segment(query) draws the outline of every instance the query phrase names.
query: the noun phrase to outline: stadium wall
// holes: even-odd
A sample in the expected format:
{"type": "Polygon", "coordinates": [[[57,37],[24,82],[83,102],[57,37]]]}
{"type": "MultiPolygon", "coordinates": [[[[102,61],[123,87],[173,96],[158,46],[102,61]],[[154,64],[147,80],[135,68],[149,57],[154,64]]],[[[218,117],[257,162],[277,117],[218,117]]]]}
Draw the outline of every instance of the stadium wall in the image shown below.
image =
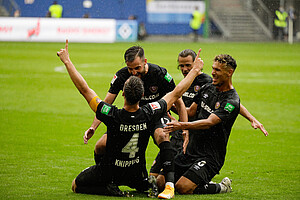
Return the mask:
{"type": "MultiPolygon", "coordinates": [[[[87,12],[91,18],[111,19],[122,20],[127,20],[130,15],[136,16],[138,23],[144,22],[148,34],[155,34],[159,35],[163,34],[170,35],[170,34],[179,35],[189,34],[192,30],[189,26],[189,21],[195,5],[199,5],[204,13],[205,7],[204,1],[163,1],[149,1],[148,4],[146,0],[92,0],[92,8],[84,8],[83,4],[83,0],[58,0],[58,3],[62,5],[64,9],[63,14],[63,18],[82,18],[87,12]],[[155,8],[152,10],[148,8],[155,8]]],[[[15,0],[19,6],[21,11],[21,17],[45,17],[49,6],[52,4],[53,0],[45,0],[41,1],[35,0],[15,0]]],[[[203,34],[203,28],[200,28],[199,34],[203,34]]]]}

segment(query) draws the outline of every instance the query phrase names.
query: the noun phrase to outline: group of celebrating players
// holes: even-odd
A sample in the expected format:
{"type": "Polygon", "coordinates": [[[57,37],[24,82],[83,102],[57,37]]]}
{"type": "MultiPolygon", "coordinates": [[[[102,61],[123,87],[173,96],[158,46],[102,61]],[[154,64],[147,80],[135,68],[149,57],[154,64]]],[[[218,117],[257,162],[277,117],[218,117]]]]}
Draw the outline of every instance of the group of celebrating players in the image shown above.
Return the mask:
{"type": "Polygon", "coordinates": [[[96,143],[94,153],[96,164],[82,171],[72,182],[72,190],[77,193],[122,196],[128,195],[120,190],[118,186],[125,185],[142,192],[149,191],[149,196],[167,199],[173,198],[176,190],[179,194],[211,194],[231,192],[231,180],[226,176],[219,184],[211,181],[214,176],[219,173],[225,161],[226,149],[231,129],[239,113],[250,121],[253,128],[258,128],[267,136],[267,132],[259,121],[254,118],[241,103],[238,95],[232,84],[232,76],[237,66],[235,59],[226,54],[217,55],[214,59],[212,67],[212,77],[202,72],[204,61],[199,57],[201,48],[197,55],[192,49],[186,49],[178,54],[178,67],[185,78],[176,86],[172,77],[165,68],[147,62],[143,48],[139,46],[134,46],[127,49],[124,55],[124,59],[127,66],[119,70],[112,79],[110,89],[103,100],[91,89],[72,63],[69,56],[67,39],[65,48],[60,50],[57,54],[66,67],[70,77],[74,84],[96,114],[95,118],[91,126],[84,134],[84,143],[88,142],[101,122],[107,126],[107,131],[96,143]],[[160,150],[148,174],[146,166],[145,152],[149,141],[150,135],[160,150]],[[125,101],[122,110],[112,105],[121,89],[125,101]],[[169,109],[180,116],[178,121],[170,115],[169,109]]]}

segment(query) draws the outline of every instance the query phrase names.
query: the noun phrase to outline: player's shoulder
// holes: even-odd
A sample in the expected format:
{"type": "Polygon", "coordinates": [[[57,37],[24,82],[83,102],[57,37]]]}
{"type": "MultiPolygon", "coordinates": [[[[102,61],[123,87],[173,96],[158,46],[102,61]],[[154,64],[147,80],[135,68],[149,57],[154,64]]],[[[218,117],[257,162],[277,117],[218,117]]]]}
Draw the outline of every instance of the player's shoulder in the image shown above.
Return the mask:
{"type": "Polygon", "coordinates": [[[164,73],[164,75],[167,71],[166,68],[160,66],[152,63],[148,63],[149,68],[149,72],[152,73],[164,73]]]}
{"type": "Polygon", "coordinates": [[[120,75],[123,74],[121,75],[125,74],[123,75],[128,75],[129,73],[127,67],[124,67],[120,69],[115,73],[120,75]]]}
{"type": "Polygon", "coordinates": [[[143,111],[147,114],[150,114],[151,115],[158,111],[161,111],[166,112],[167,103],[166,102],[164,99],[160,99],[160,100],[148,103],[141,107],[143,111]]]}

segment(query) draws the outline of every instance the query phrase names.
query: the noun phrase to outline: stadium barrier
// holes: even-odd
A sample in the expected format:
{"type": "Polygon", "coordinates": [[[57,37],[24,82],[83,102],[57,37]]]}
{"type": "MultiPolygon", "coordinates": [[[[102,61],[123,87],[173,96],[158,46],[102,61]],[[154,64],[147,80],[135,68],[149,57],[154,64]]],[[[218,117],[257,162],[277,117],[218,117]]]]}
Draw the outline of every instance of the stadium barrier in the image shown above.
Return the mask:
{"type": "Polygon", "coordinates": [[[136,20],[126,20],[104,19],[94,19],[72,18],[62,18],[58,19],[54,18],[16,18],[2,17],[0,20],[0,41],[17,41],[40,42],[63,42],[67,39],[72,42],[101,43],[126,42],[133,42],[137,40],[137,34],[138,26],[136,20]]]}

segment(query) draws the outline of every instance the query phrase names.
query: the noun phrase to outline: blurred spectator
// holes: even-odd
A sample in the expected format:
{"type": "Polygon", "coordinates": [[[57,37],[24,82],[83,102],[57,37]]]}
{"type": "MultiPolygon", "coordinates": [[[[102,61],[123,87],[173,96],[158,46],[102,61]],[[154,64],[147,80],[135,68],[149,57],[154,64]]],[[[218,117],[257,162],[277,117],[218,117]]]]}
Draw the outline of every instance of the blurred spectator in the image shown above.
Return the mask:
{"type": "Polygon", "coordinates": [[[284,40],[286,38],[287,34],[287,19],[288,15],[287,13],[281,5],[278,10],[275,11],[275,17],[274,22],[276,29],[276,35],[278,40],[284,40]]]}
{"type": "Polygon", "coordinates": [[[90,17],[89,13],[85,13],[83,16],[83,18],[90,18],[90,17]]]}
{"type": "Polygon", "coordinates": [[[60,5],[59,5],[57,1],[54,1],[52,5],[49,7],[48,12],[46,16],[46,17],[61,18],[62,16],[63,11],[63,7],[60,5]]]}
{"type": "Polygon", "coordinates": [[[147,34],[146,30],[145,25],[142,21],[140,24],[139,22],[138,29],[138,40],[144,40],[146,38],[147,34]]]}
{"type": "Polygon", "coordinates": [[[15,9],[14,16],[15,17],[20,17],[21,14],[19,9],[17,9],[16,11],[15,9]]]}
{"type": "Polygon", "coordinates": [[[195,10],[192,15],[192,17],[189,24],[193,31],[194,37],[194,42],[197,42],[198,38],[198,31],[201,27],[202,22],[203,24],[204,18],[203,14],[201,14],[198,10],[198,5],[197,7],[196,5],[195,10]]]}
{"type": "MultiPolygon", "coordinates": [[[[145,29],[145,24],[142,22],[139,23],[138,21],[138,40],[144,40],[147,35],[146,28],[145,29]]],[[[137,16],[133,15],[130,15],[128,18],[128,20],[137,20],[137,16]]]]}

